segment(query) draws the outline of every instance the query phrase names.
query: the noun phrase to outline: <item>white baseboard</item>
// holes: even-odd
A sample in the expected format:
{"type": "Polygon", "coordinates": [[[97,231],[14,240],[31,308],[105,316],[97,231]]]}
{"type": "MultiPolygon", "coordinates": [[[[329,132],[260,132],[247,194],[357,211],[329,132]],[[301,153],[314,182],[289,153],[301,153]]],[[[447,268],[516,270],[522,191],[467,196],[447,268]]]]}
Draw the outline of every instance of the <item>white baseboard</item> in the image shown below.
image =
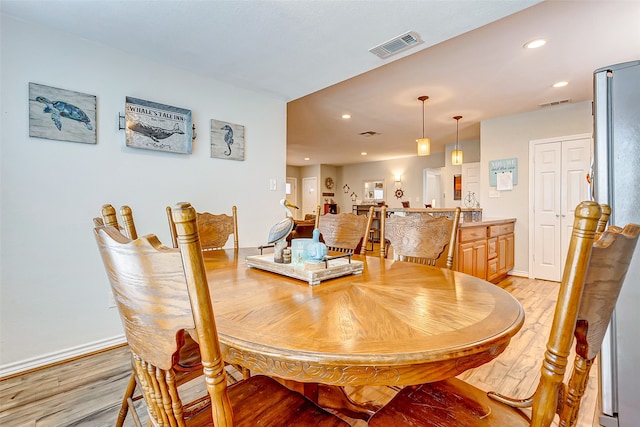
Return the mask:
{"type": "Polygon", "coordinates": [[[528,278],[529,276],[529,272],[527,271],[516,270],[512,270],[508,272],[508,276],[509,275],[528,278]]]}
{"type": "Polygon", "coordinates": [[[120,335],[114,337],[89,343],[75,347],[12,363],[0,366],[0,379],[11,375],[49,365],[78,357],[87,354],[126,343],[125,335],[120,335]]]}

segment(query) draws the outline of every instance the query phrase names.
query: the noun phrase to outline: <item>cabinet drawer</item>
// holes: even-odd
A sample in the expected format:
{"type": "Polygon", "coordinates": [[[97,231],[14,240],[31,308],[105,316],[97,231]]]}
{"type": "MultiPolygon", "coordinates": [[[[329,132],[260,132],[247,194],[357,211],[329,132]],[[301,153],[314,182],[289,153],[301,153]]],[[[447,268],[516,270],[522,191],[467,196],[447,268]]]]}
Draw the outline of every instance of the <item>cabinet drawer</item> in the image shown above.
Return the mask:
{"type": "Polygon", "coordinates": [[[514,229],[514,225],[513,223],[510,223],[506,224],[489,226],[489,237],[497,236],[506,234],[513,233],[514,229]]]}
{"type": "Polygon", "coordinates": [[[487,237],[487,227],[476,227],[472,228],[459,228],[459,242],[471,241],[473,240],[482,239],[487,237]]]}

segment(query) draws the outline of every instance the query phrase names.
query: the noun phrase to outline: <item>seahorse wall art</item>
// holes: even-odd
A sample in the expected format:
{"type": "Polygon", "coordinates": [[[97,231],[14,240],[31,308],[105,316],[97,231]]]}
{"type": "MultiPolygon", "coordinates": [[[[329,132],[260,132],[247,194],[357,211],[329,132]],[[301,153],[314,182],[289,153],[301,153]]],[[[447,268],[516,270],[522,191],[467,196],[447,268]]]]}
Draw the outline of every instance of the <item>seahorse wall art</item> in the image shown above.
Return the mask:
{"type": "Polygon", "coordinates": [[[245,140],[245,133],[244,126],[227,122],[211,119],[211,157],[216,158],[236,160],[244,160],[245,140]]]}

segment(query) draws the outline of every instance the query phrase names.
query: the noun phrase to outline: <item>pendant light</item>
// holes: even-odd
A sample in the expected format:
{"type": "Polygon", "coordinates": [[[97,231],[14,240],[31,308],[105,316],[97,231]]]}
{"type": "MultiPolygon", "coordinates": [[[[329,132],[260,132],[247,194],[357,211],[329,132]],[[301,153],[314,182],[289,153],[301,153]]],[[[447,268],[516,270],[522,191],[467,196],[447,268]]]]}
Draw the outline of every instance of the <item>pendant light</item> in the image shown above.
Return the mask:
{"type": "Polygon", "coordinates": [[[430,138],[425,138],[424,133],[424,116],[425,118],[424,109],[424,102],[430,97],[426,96],[419,96],[418,100],[422,101],[422,138],[417,140],[417,156],[425,156],[430,155],[430,138]]]}
{"type": "Polygon", "coordinates": [[[463,117],[461,116],[455,116],[452,118],[456,120],[456,143],[455,148],[452,152],[452,165],[461,165],[463,162],[463,153],[461,149],[460,151],[459,144],[459,120],[463,117]]]}

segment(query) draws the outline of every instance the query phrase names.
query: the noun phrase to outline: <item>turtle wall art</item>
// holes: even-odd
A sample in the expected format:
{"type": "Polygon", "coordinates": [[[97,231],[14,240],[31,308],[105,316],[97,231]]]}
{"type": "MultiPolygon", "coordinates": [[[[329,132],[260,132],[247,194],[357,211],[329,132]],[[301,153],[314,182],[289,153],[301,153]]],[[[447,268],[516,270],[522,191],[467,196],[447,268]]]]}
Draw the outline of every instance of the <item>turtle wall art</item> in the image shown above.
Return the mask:
{"type": "Polygon", "coordinates": [[[245,133],[244,126],[212,119],[211,120],[211,157],[214,158],[237,160],[244,161],[245,139],[245,133]]]}
{"type": "Polygon", "coordinates": [[[130,97],[126,97],[125,115],[126,127],[126,145],[130,147],[187,154],[192,154],[192,119],[190,110],[161,104],[130,97]]]}
{"type": "Polygon", "coordinates": [[[29,83],[29,136],[56,140],[95,144],[97,131],[96,120],[96,96],[34,83],[29,83]]]}

